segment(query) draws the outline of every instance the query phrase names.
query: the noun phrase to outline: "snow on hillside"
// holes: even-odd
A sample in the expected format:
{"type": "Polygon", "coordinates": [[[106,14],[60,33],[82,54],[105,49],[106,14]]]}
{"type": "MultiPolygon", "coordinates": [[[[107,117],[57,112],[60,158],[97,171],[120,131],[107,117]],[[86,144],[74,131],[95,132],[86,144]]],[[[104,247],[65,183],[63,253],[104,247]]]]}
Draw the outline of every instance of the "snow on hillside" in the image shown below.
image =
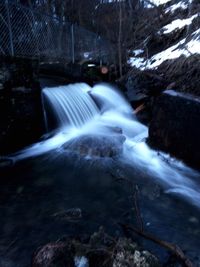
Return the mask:
{"type": "MultiPolygon", "coordinates": [[[[134,53],[134,56],[129,59],[128,63],[132,66],[141,70],[150,69],[156,69],[165,61],[178,58],[183,55],[186,57],[188,57],[194,54],[200,54],[200,29],[196,30],[193,30],[194,32],[190,34],[189,38],[178,39],[176,44],[170,46],[164,50],[158,53],[153,55],[149,58],[147,58],[139,53],[134,53]]],[[[177,17],[169,23],[162,27],[156,34],[162,35],[169,34],[173,34],[176,30],[181,29],[192,24],[193,20],[197,18],[200,14],[198,13],[186,18],[181,19],[177,17]]],[[[175,4],[173,0],[173,4],[166,9],[165,8],[165,12],[169,12],[173,15],[174,10],[178,8],[186,9],[189,5],[189,0],[187,6],[185,2],[180,1],[175,4]]],[[[142,47],[134,51],[142,51],[142,47]]],[[[157,4],[162,1],[153,1],[157,4]]],[[[170,1],[164,1],[165,3],[170,1]]]]}
{"type": "Polygon", "coordinates": [[[188,5],[184,2],[182,1],[176,4],[171,5],[170,7],[166,8],[165,13],[167,13],[172,12],[172,13],[178,9],[183,9],[183,10],[188,8],[188,5]]]}
{"type": "Polygon", "coordinates": [[[198,17],[198,14],[196,14],[191,17],[186,19],[177,19],[173,21],[169,24],[163,27],[159,32],[160,33],[167,34],[177,29],[178,29],[182,28],[191,24],[194,19],[198,17]]]}
{"type": "Polygon", "coordinates": [[[145,60],[144,58],[138,58],[134,57],[130,59],[129,63],[133,66],[142,70],[148,69],[152,69],[156,68],[160,65],[165,61],[170,59],[174,59],[180,57],[181,55],[185,55],[187,57],[195,53],[200,54],[200,40],[198,40],[198,35],[200,30],[197,31],[193,33],[193,37],[191,41],[187,42],[185,38],[183,39],[175,45],[170,47],[167,49],[153,56],[149,59],[145,60]]]}
{"type": "Polygon", "coordinates": [[[149,2],[154,3],[152,4],[159,6],[157,5],[167,4],[165,3],[172,1],[170,0],[150,0],[149,2]]]}

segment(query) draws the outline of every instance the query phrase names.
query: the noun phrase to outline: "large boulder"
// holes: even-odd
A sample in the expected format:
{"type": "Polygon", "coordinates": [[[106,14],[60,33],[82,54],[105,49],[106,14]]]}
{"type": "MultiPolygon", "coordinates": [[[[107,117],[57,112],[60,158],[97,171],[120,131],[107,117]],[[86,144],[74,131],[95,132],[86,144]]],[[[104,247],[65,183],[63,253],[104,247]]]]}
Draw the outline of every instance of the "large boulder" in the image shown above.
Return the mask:
{"type": "Polygon", "coordinates": [[[121,133],[117,133],[119,134],[113,134],[112,136],[104,135],[83,135],[79,137],[72,140],[64,145],[65,149],[73,152],[78,154],[82,156],[101,157],[114,157],[122,153],[123,145],[125,138],[121,133]]]}
{"type": "Polygon", "coordinates": [[[128,73],[127,76],[121,81],[123,85],[124,84],[126,92],[127,97],[129,101],[133,106],[133,107],[137,106],[137,103],[143,102],[146,98],[151,96],[155,96],[161,93],[164,87],[165,89],[167,85],[167,83],[165,79],[159,72],[150,70],[140,71],[139,71],[135,69],[128,73]]]}
{"type": "Polygon", "coordinates": [[[149,137],[148,141],[151,146],[158,149],[168,152],[177,157],[183,160],[192,166],[198,168],[200,167],[200,102],[200,98],[194,97],[186,94],[178,93],[172,90],[167,90],[155,101],[152,119],[149,129],[149,137]]]}

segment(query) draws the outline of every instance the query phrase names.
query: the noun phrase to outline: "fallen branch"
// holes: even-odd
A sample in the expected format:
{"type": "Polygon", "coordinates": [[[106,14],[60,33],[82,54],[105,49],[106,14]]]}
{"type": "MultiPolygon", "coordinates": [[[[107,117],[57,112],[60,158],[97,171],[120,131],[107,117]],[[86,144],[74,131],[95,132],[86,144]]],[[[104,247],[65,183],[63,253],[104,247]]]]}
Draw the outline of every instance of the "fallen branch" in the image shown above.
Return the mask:
{"type": "Polygon", "coordinates": [[[132,226],[119,223],[119,224],[123,229],[132,231],[133,232],[145,238],[146,239],[150,240],[155,243],[172,252],[183,265],[183,266],[188,267],[194,267],[193,263],[186,257],[184,253],[179,246],[176,245],[168,242],[166,241],[161,240],[157,238],[152,235],[139,230],[136,228],[132,226]]]}
{"type": "Polygon", "coordinates": [[[146,105],[142,104],[140,105],[134,110],[134,114],[137,114],[138,113],[146,107],[144,106],[146,105]]]}

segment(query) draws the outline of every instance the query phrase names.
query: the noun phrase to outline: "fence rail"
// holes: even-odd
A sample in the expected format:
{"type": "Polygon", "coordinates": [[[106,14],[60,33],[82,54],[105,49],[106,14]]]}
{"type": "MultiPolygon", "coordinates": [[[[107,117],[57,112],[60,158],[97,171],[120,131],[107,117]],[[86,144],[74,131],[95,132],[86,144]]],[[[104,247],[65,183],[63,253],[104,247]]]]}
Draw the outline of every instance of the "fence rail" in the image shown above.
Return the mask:
{"type": "Polygon", "coordinates": [[[113,62],[113,51],[112,47],[108,41],[100,36],[77,25],[68,22],[64,22],[60,19],[55,17],[40,13],[32,9],[13,2],[9,0],[1,0],[0,5],[0,55],[33,58],[38,58],[48,62],[49,60],[63,59],[67,62],[73,62],[85,59],[90,59],[102,62],[113,62]]]}

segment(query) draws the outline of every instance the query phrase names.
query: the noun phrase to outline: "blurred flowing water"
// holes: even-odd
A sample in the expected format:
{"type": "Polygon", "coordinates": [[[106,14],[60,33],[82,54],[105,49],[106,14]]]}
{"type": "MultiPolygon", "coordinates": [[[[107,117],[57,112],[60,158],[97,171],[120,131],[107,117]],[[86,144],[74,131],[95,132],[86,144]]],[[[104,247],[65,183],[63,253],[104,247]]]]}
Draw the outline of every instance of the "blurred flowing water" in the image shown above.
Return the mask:
{"type": "Polygon", "coordinates": [[[92,88],[85,84],[74,84],[72,85],[49,88],[43,90],[44,97],[49,101],[57,119],[58,132],[52,137],[42,142],[36,144],[16,155],[15,160],[26,158],[32,156],[38,155],[56,148],[60,147],[68,141],[76,137],[89,134],[107,136],[112,138],[113,132],[111,127],[119,127],[126,139],[124,146],[124,150],[121,159],[142,169],[147,171],[166,186],[168,193],[175,193],[180,195],[200,208],[200,189],[198,185],[195,181],[199,177],[199,173],[189,168],[179,161],[171,158],[167,155],[163,153],[158,153],[149,148],[145,141],[148,135],[148,131],[147,127],[137,121],[130,106],[120,93],[110,86],[103,84],[97,85],[92,88]]]}
{"type": "MultiPolygon", "coordinates": [[[[75,84],[71,85],[44,89],[43,93],[46,109],[52,109],[57,126],[49,137],[11,156],[16,163],[14,167],[2,173],[0,193],[1,223],[1,234],[0,249],[2,260],[11,259],[11,266],[27,266],[34,250],[40,245],[59,238],[64,235],[73,235],[90,234],[103,224],[109,233],[117,235],[121,234],[117,221],[137,224],[134,207],[133,190],[126,181],[130,180],[134,186],[138,186],[138,201],[146,231],[152,232],[160,238],[180,245],[195,262],[199,267],[200,223],[200,200],[199,173],[166,154],[150,149],[146,143],[148,132],[147,127],[138,122],[131,107],[123,96],[114,88],[105,84],[99,84],[92,88],[85,84],[75,84]],[[89,135],[105,138],[112,140],[114,135],[113,129],[118,128],[125,138],[122,153],[114,158],[82,155],[66,150],[64,145],[74,139],[89,135]],[[70,208],[81,208],[84,217],[79,221],[74,222],[53,216],[70,208]],[[118,177],[125,182],[120,183],[118,177]]],[[[166,253],[151,243],[146,242],[145,246],[154,252],[158,252],[162,258],[167,257],[166,253]]]]}

